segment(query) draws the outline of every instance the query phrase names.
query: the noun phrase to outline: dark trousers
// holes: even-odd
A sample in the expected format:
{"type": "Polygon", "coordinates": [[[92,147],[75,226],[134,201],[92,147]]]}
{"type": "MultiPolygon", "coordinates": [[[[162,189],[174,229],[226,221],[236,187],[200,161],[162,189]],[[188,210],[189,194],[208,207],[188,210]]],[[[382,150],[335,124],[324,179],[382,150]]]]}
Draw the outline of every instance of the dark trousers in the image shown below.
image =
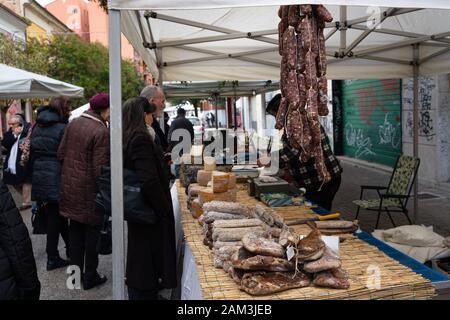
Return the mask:
{"type": "Polygon", "coordinates": [[[59,238],[60,234],[66,245],[66,251],[69,247],[69,239],[68,224],[68,220],[59,214],[59,203],[47,203],[45,206],[45,212],[47,216],[47,239],[46,250],[48,257],[55,257],[59,255],[58,248],[59,238]]]}
{"type": "Polygon", "coordinates": [[[307,190],[305,197],[309,200],[313,202],[326,210],[331,211],[332,207],[332,203],[336,193],[339,189],[341,182],[341,177],[337,177],[332,179],[331,181],[323,185],[320,191],[314,190],[307,190]]]}
{"type": "Polygon", "coordinates": [[[128,294],[129,300],[157,300],[158,294],[158,290],[139,290],[134,288],[128,287],[128,294]]]}
{"type": "Polygon", "coordinates": [[[77,222],[73,220],[70,220],[69,232],[70,244],[70,252],[71,264],[78,266],[83,274],[85,279],[92,279],[96,276],[98,264],[97,244],[99,240],[101,226],[93,226],[77,222]]]}

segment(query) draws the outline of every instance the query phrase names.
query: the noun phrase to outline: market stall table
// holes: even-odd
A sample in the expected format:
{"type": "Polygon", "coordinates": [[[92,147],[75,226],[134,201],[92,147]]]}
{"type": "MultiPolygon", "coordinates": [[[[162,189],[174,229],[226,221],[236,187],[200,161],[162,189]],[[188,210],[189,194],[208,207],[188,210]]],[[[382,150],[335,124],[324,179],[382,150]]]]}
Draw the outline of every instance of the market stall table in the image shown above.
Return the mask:
{"type": "MultiPolygon", "coordinates": [[[[270,295],[262,296],[252,296],[240,290],[238,286],[226,272],[213,266],[214,254],[204,243],[201,225],[192,217],[186,205],[187,197],[182,186],[178,182],[173,185],[172,195],[178,209],[175,213],[182,225],[182,230],[178,228],[177,236],[178,240],[184,235],[186,245],[184,254],[181,299],[187,300],[192,299],[429,299],[436,295],[436,290],[450,285],[450,281],[442,275],[391,248],[364,232],[355,235],[350,237],[340,244],[340,251],[343,267],[350,275],[351,286],[348,290],[312,287],[293,289],[270,295]],[[376,280],[378,273],[380,281],[376,280]]],[[[306,207],[280,207],[274,209],[286,219],[302,218],[311,217],[317,214],[329,213],[320,208],[312,210],[306,207]]],[[[245,185],[239,184],[238,201],[247,205],[252,206],[259,202],[252,197],[248,196],[245,185]]],[[[308,234],[310,229],[306,224],[294,226],[294,229],[301,234],[308,234]]]]}

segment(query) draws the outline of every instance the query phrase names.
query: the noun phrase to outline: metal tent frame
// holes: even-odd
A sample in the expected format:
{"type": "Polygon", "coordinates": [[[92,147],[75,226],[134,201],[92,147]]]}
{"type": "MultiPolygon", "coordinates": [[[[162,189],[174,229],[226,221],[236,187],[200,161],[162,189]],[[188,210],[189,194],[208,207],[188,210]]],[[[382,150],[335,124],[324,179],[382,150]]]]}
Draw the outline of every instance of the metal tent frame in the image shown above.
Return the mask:
{"type": "Polygon", "coordinates": [[[222,97],[248,97],[266,92],[275,91],[279,89],[279,82],[273,82],[269,80],[267,81],[239,81],[237,85],[233,82],[203,82],[181,83],[167,83],[162,86],[167,98],[176,97],[205,98],[211,97],[215,93],[222,97]]]}
{"type": "MultiPolygon", "coordinates": [[[[277,30],[250,31],[244,32],[161,14],[154,11],[145,11],[146,26],[141,23],[140,13],[137,9],[135,12],[139,22],[139,30],[143,40],[144,47],[155,52],[156,62],[159,73],[159,83],[163,84],[162,71],[165,67],[217,60],[232,59],[254,63],[269,68],[279,68],[279,63],[251,57],[256,54],[278,50],[278,40],[270,36],[277,34],[277,30]],[[150,19],[158,19],[173,23],[222,33],[222,35],[170,41],[155,42],[152,33],[150,19]],[[210,43],[227,40],[244,38],[253,41],[264,42],[268,47],[257,50],[245,51],[231,54],[213,50],[196,48],[189,45],[201,43],[210,43]],[[166,62],[161,48],[176,47],[206,55],[206,57],[166,62]],[[150,38],[147,38],[143,28],[147,28],[150,38]]],[[[385,20],[422,10],[421,8],[388,8],[383,11],[381,21],[377,22],[371,29],[360,24],[367,22],[370,17],[366,16],[351,20],[347,20],[347,6],[340,6],[340,17],[339,21],[327,24],[329,31],[326,36],[327,41],[337,32],[340,36],[340,46],[338,51],[327,51],[326,55],[330,58],[328,64],[340,64],[352,59],[359,59],[370,60],[402,65],[411,67],[414,79],[413,144],[413,155],[418,158],[418,140],[419,136],[418,115],[418,78],[421,65],[450,52],[450,31],[442,33],[428,35],[380,28],[375,28],[385,20]],[[362,41],[373,33],[381,33],[394,36],[411,38],[390,44],[360,49],[362,41]],[[411,59],[404,60],[378,55],[392,50],[411,46],[411,59]],[[347,43],[347,32],[352,29],[361,31],[360,35],[351,43],[347,43]],[[419,57],[419,47],[428,47],[433,48],[434,52],[426,56],[419,57]]],[[[111,156],[112,177],[113,207],[113,299],[124,299],[124,254],[123,219],[122,170],[121,85],[120,47],[121,15],[121,10],[109,8],[109,19],[111,116],[111,156]]],[[[418,214],[418,178],[414,186],[414,222],[418,214]]]]}

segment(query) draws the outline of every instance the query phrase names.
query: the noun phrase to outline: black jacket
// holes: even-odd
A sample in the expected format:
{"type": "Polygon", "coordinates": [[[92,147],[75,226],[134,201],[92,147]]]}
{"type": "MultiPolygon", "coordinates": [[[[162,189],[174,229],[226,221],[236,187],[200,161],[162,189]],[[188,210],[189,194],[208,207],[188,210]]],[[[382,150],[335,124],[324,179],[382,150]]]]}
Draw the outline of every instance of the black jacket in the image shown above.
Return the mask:
{"type": "MultiPolygon", "coordinates": [[[[14,175],[7,170],[8,166],[8,162],[12,148],[17,140],[14,136],[10,128],[4,135],[2,142],[2,146],[7,150],[7,153],[3,168],[3,179],[4,183],[12,185],[19,185],[31,181],[30,168],[29,162],[25,167],[20,166],[20,161],[22,153],[21,149],[19,147],[18,149],[16,161],[16,174],[14,175]]],[[[19,141],[19,145],[23,143],[31,127],[31,123],[25,123],[24,127],[20,136],[18,137],[19,141]]]]}
{"type": "Polygon", "coordinates": [[[172,135],[175,130],[180,129],[186,129],[190,136],[190,139],[191,145],[194,140],[194,129],[192,123],[184,116],[179,116],[173,120],[171,124],[170,129],[168,134],[169,150],[172,150],[174,146],[178,143],[182,141],[182,137],[177,141],[172,141],[172,135]]]}
{"type": "Polygon", "coordinates": [[[32,200],[43,202],[58,202],[61,172],[61,164],[57,157],[57,152],[65,130],[66,122],[55,110],[48,107],[39,109],[35,126],[31,138],[31,149],[30,159],[32,167],[32,200]]]}
{"type": "Polygon", "coordinates": [[[0,181],[0,300],[28,299],[33,300],[38,300],[40,295],[40,283],[38,279],[36,265],[33,253],[31,240],[27,229],[17,208],[11,195],[3,182],[0,181]]]}
{"type": "Polygon", "coordinates": [[[167,152],[168,151],[168,147],[167,136],[168,132],[163,132],[157,119],[155,117],[154,120],[152,124],[152,126],[155,131],[156,135],[155,139],[155,143],[161,148],[163,153],[167,152]]]}
{"type": "Polygon", "coordinates": [[[142,188],[142,194],[149,204],[160,217],[160,221],[154,225],[137,224],[128,222],[128,240],[126,284],[131,287],[142,290],[152,290],[160,288],[173,288],[177,285],[175,234],[175,223],[167,171],[163,169],[163,156],[159,148],[157,148],[148,135],[137,133],[130,142],[124,154],[124,167],[135,171],[141,180],[142,188]],[[162,283],[157,283],[160,278],[162,283]]]}

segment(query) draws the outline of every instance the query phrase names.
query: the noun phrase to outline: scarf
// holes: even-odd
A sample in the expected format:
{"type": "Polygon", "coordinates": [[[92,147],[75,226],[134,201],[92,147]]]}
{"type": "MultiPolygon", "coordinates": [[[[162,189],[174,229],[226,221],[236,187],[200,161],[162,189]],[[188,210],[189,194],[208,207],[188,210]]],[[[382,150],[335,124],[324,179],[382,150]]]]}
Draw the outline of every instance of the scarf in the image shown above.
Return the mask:
{"type": "Polygon", "coordinates": [[[155,141],[156,132],[155,131],[151,125],[147,125],[146,123],[146,126],[152,139],[152,141],[155,141]]]}

